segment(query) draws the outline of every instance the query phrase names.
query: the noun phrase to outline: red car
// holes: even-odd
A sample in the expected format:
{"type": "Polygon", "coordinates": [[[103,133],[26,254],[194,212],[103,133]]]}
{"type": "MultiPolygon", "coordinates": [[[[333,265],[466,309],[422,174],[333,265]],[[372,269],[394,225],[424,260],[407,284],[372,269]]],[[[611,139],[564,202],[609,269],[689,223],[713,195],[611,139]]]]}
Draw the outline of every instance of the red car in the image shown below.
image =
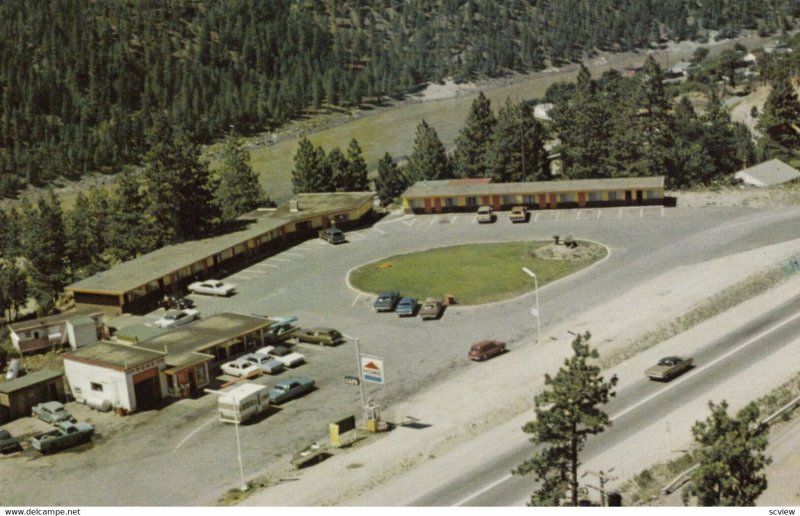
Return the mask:
{"type": "Polygon", "coordinates": [[[506,351],[506,343],[495,340],[482,340],[472,345],[468,353],[468,357],[473,360],[482,361],[503,353],[506,351]]]}

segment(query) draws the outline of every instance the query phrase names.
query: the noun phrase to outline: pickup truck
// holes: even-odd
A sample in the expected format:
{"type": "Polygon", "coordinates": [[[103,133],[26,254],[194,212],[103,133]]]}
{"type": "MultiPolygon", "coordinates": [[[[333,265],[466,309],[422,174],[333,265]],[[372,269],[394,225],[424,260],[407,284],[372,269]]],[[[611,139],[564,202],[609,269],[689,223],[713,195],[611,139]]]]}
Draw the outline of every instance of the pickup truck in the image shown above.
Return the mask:
{"type": "Polygon", "coordinates": [[[668,381],[677,376],[685,372],[691,368],[694,359],[674,356],[669,356],[661,359],[656,365],[649,368],[645,371],[645,375],[652,380],[668,381]]]}
{"type": "Polygon", "coordinates": [[[528,215],[526,207],[521,205],[512,207],[509,217],[512,223],[523,222],[527,222],[528,218],[528,215]]]}
{"type": "Polygon", "coordinates": [[[89,442],[94,432],[94,427],[87,423],[73,423],[69,421],[61,421],[55,430],[37,434],[31,437],[31,443],[33,448],[44,454],[48,454],[70,448],[86,442],[89,442]]]}
{"type": "Polygon", "coordinates": [[[345,237],[344,233],[340,230],[336,228],[328,228],[319,231],[319,237],[324,240],[332,244],[336,244],[345,242],[345,237]]]}

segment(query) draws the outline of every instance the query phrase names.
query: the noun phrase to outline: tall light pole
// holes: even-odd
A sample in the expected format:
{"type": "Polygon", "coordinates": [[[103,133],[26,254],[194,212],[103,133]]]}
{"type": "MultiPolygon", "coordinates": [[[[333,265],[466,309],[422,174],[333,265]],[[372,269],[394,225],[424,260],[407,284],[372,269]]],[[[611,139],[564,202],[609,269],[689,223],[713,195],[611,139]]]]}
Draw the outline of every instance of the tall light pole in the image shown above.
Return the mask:
{"type": "Polygon", "coordinates": [[[367,419],[366,406],[363,383],[364,383],[363,374],[361,364],[360,343],[359,338],[346,335],[342,335],[346,338],[355,342],[356,354],[357,361],[358,381],[361,403],[362,412],[364,419],[364,426],[366,429],[367,423],[367,419]]]}
{"type": "MultiPolygon", "coordinates": [[[[237,454],[240,472],[240,481],[241,479],[240,491],[244,492],[248,490],[248,487],[244,479],[243,466],[239,433],[239,427],[240,419],[238,411],[238,399],[233,395],[234,411],[234,421],[237,449],[237,454]]],[[[210,389],[204,389],[204,392],[214,394],[219,396],[224,395],[229,395],[229,393],[210,389]]]]}
{"type": "Polygon", "coordinates": [[[535,317],[537,322],[537,338],[536,343],[538,344],[540,341],[541,334],[540,313],[539,306],[538,283],[538,279],[535,273],[526,267],[522,267],[523,271],[534,279],[535,306],[531,310],[531,314],[535,317]]]}

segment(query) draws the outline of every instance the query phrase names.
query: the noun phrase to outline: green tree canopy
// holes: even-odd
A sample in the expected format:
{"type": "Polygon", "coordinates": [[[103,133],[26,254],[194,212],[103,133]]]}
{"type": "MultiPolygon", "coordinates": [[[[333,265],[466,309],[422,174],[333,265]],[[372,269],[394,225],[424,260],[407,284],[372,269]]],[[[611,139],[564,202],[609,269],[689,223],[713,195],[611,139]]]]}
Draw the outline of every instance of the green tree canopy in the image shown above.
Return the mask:
{"type": "Polygon", "coordinates": [[[697,452],[699,466],[693,475],[694,494],[698,497],[698,506],[754,506],[758,498],[767,487],[767,479],[763,469],[772,462],[764,453],[768,444],[768,425],[759,422],[759,411],[755,403],[749,404],[733,418],[727,414],[728,405],[724,400],[721,404],[708,403],[711,413],[706,420],[696,422],[692,429],[695,441],[700,447],[697,452]]]}
{"type": "Polygon", "coordinates": [[[378,196],[382,204],[387,205],[395,199],[412,184],[403,173],[393,159],[389,153],[385,153],[383,157],[379,160],[377,170],[377,176],[375,180],[375,184],[378,196]]]}
{"type": "Polygon", "coordinates": [[[797,126],[800,119],[800,102],[789,78],[783,75],[778,77],[772,84],[772,88],[759,117],[757,127],[768,138],[791,153],[795,153],[800,146],[800,127],[797,126]]]}
{"type": "Polygon", "coordinates": [[[453,157],[454,173],[460,177],[483,177],[488,174],[486,161],[492,135],[496,123],[496,119],[491,109],[490,101],[481,90],[478,96],[473,102],[466,120],[455,141],[456,146],[453,157]]]}
{"type": "Polygon", "coordinates": [[[599,358],[599,352],[589,346],[590,332],[584,334],[576,336],[572,343],[573,355],[566,360],[555,376],[545,375],[545,389],[535,397],[535,419],[524,425],[523,431],[531,435],[530,440],[538,450],[532,458],[525,461],[513,471],[518,474],[534,474],[541,485],[531,497],[531,505],[555,506],[560,504],[565,492],[570,492],[570,505],[578,506],[578,468],[580,464],[580,453],[589,435],[599,434],[612,424],[602,407],[615,395],[613,389],[617,383],[616,375],[606,381],[601,374],[600,368],[592,362],[599,358]]]}
{"type": "Polygon", "coordinates": [[[534,118],[532,106],[528,103],[515,104],[508,98],[497,114],[497,124],[491,137],[487,160],[488,170],[494,182],[513,182],[549,179],[549,164],[544,146],[546,136],[544,127],[534,118]]]}
{"type": "Polygon", "coordinates": [[[418,125],[411,155],[408,160],[407,175],[413,181],[446,179],[452,177],[450,165],[445,148],[435,130],[423,119],[418,125]]]}
{"type": "Polygon", "coordinates": [[[252,211],[266,202],[266,196],[260,183],[258,176],[253,170],[250,164],[250,155],[243,145],[242,139],[232,132],[226,136],[223,145],[220,159],[221,164],[217,172],[218,184],[215,194],[215,200],[219,207],[220,217],[223,222],[231,221],[243,214],[252,211]]]}

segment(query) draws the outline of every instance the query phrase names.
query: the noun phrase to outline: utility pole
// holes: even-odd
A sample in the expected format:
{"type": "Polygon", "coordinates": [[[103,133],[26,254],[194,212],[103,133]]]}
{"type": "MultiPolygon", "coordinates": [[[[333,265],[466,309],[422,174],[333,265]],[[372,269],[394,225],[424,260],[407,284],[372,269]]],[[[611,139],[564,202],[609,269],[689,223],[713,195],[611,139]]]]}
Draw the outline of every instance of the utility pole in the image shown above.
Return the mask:
{"type": "Polygon", "coordinates": [[[618,479],[618,477],[613,477],[607,474],[615,470],[612,467],[607,473],[602,470],[597,472],[589,471],[585,472],[582,476],[582,478],[588,474],[597,477],[599,482],[599,486],[587,485],[586,487],[600,491],[601,507],[606,507],[606,497],[605,486],[607,482],[618,479]]]}

